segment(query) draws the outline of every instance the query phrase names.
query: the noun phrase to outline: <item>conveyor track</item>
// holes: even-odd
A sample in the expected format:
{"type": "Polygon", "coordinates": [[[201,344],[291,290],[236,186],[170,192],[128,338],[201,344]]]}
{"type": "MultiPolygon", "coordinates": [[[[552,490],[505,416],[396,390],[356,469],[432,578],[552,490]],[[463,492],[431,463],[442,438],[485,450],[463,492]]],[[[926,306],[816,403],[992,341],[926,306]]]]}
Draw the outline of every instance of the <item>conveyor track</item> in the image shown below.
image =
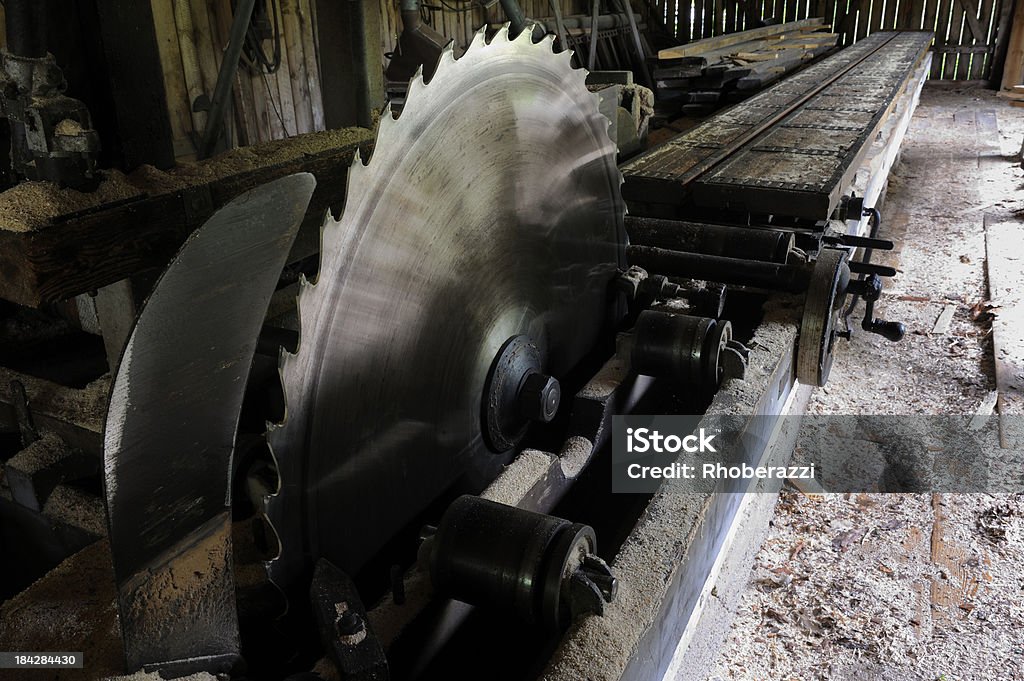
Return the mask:
{"type": "Polygon", "coordinates": [[[932,35],[925,32],[879,32],[812,66],[626,164],[622,169],[625,180],[623,192],[633,214],[679,218],[687,205],[765,214],[774,213],[814,220],[828,220],[890,106],[928,50],[932,35]]]}

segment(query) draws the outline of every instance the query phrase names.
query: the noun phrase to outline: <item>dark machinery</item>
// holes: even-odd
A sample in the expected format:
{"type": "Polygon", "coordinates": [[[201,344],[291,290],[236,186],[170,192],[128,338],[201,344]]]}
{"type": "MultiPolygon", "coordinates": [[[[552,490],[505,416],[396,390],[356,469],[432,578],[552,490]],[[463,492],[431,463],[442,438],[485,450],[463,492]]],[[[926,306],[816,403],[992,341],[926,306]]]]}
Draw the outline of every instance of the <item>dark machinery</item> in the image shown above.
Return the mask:
{"type": "MultiPolygon", "coordinates": [[[[755,348],[746,345],[759,314],[732,307],[739,301],[789,300],[799,329],[794,373],[801,382],[824,385],[850,297],[868,301],[862,328],[898,341],[904,328],[873,317],[886,267],[850,260],[854,248],[885,249],[893,244],[846,229],[868,211],[839,180],[791,214],[764,207],[777,198],[759,190],[712,207],[725,168],[751,149],[780,149],[761,142],[776,129],[757,122],[729,148],[679,144],[670,155],[656,149],[620,168],[596,100],[566,51],[553,52],[553,38],[503,28],[491,37],[481,30],[462,58],[442,48],[432,71],[411,77],[397,119],[385,110],[371,159],[352,158],[344,214],[324,221],[317,277],[299,280],[297,309],[271,320],[265,314],[316,183],[308,173],[288,176],[235,197],[190,237],[157,282],[135,323],[114,377],[105,424],[102,473],[127,669],[159,670],[169,678],[196,671],[221,672],[278,678],[321,662],[348,680],[431,676],[398,651],[436,649],[467,615],[447,598],[507,614],[552,640],[572,625],[614,607],[620,579],[594,524],[573,521],[573,493],[606,453],[612,416],[632,411],[657,386],[680,413],[701,413],[722,385],[743,379],[755,348]],[[274,654],[259,642],[281,616],[299,634],[275,639],[274,654]],[[504,475],[526,461],[526,480],[504,475]],[[686,165],[679,150],[706,157],[686,165]],[[415,623],[429,620],[438,626],[417,632],[415,623]],[[299,339],[278,351],[276,339],[299,339]]],[[[399,81],[404,58],[422,61],[440,47],[438,37],[417,24],[415,3],[404,4],[407,31],[390,75],[399,81]]],[[[873,54],[861,47],[824,88],[873,54]]],[[[808,90],[789,110],[799,116],[816,95],[808,90]]],[[[770,388],[778,400],[793,381],[785,366],[786,383],[770,388]]],[[[853,143],[838,162],[856,165],[853,143]]]]}
{"type": "Polygon", "coordinates": [[[11,162],[17,177],[33,180],[49,180],[60,185],[82,190],[92,189],[100,182],[96,174],[96,156],[99,150],[99,135],[92,128],[90,113],[83,103],[64,94],[67,85],[62,72],[45,46],[45,3],[28,0],[11,0],[6,6],[6,24],[7,48],[0,57],[0,83],[3,93],[0,105],[11,129],[11,162]]]}

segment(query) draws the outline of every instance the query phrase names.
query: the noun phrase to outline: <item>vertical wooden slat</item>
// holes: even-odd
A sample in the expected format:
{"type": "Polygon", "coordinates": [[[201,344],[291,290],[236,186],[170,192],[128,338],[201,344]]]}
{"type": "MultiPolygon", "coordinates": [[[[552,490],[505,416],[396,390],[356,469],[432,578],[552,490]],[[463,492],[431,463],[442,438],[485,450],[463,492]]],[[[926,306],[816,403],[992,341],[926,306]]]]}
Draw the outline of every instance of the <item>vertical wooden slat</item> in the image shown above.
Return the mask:
{"type": "Polygon", "coordinates": [[[797,0],[786,0],[784,11],[783,21],[788,22],[793,21],[796,13],[797,0]]]}
{"type": "MultiPolygon", "coordinates": [[[[281,43],[281,63],[278,69],[269,79],[272,87],[276,87],[275,100],[282,118],[286,137],[297,135],[296,107],[292,93],[290,56],[282,34],[281,43]]],[[[283,16],[281,10],[281,3],[274,3],[276,7],[275,15],[279,26],[283,28],[283,16]]]]}
{"type": "MultiPolygon", "coordinates": [[[[938,0],[936,25],[935,32],[935,45],[938,47],[947,45],[947,34],[950,22],[950,15],[952,11],[952,0],[938,0]]],[[[936,53],[933,57],[933,64],[931,78],[938,79],[942,77],[945,62],[947,54],[942,53],[936,53]]]]}
{"type": "Polygon", "coordinates": [[[860,0],[857,3],[857,40],[864,38],[870,29],[871,11],[871,5],[874,0],[860,0]]]}
{"type": "MultiPolygon", "coordinates": [[[[953,15],[950,34],[949,44],[957,47],[971,43],[971,32],[966,20],[964,6],[960,0],[953,0],[953,15]]],[[[969,53],[955,53],[948,56],[946,69],[953,72],[944,75],[944,79],[960,80],[965,79],[969,66],[969,53]],[[952,57],[952,65],[949,61],[952,57]]]]}
{"type": "MultiPolygon", "coordinates": [[[[924,0],[924,8],[923,6],[924,17],[922,21],[922,29],[928,31],[935,31],[936,24],[938,16],[938,6],[941,0],[924,0]]],[[[937,55],[933,55],[933,69],[936,59],[937,55]]]]}
{"type": "Polygon", "coordinates": [[[867,22],[868,26],[867,35],[877,32],[881,29],[881,23],[885,5],[888,0],[870,0],[866,5],[868,10],[869,18],[867,22]]]}
{"type": "MultiPolygon", "coordinates": [[[[229,36],[231,19],[230,14],[230,6],[225,7],[226,3],[222,0],[212,0],[207,6],[212,34],[212,39],[218,53],[218,64],[222,60],[223,50],[219,47],[226,45],[229,36]],[[227,12],[227,16],[222,16],[222,9],[227,12]]],[[[232,146],[244,146],[250,143],[250,130],[245,117],[244,107],[247,103],[243,101],[238,86],[239,80],[237,75],[232,87],[231,113],[232,117],[232,146]]]]}
{"type": "MultiPolygon", "coordinates": [[[[996,8],[994,0],[981,0],[979,7],[979,22],[985,34],[985,41],[975,41],[975,45],[987,45],[991,50],[993,46],[994,32],[993,28],[996,8]]],[[[972,80],[986,79],[988,75],[988,58],[990,53],[974,53],[970,69],[967,77],[972,80]]]]}
{"type": "Polygon", "coordinates": [[[203,90],[208,96],[212,97],[215,87],[221,60],[221,51],[215,48],[213,30],[205,0],[191,0],[190,4],[194,33],[194,37],[203,83],[203,90]]]}
{"type": "Polygon", "coordinates": [[[886,0],[881,26],[882,30],[895,30],[897,12],[900,3],[903,2],[909,3],[911,0],[886,0]]]}
{"type": "MultiPolygon", "coordinates": [[[[315,14],[310,0],[299,0],[296,15],[298,21],[305,61],[305,68],[306,86],[309,93],[313,130],[318,131],[326,129],[316,35],[315,14]]],[[[368,6],[366,11],[375,11],[368,6]]],[[[381,66],[384,63],[381,57],[381,66]]]]}
{"type": "MultiPolygon", "coordinates": [[[[834,31],[836,27],[836,18],[837,4],[836,0],[824,0],[821,6],[821,11],[820,15],[825,19],[825,23],[831,26],[834,31]]],[[[811,16],[816,15],[816,10],[812,9],[811,16]]]]}
{"type": "Polygon", "coordinates": [[[723,33],[732,33],[736,31],[736,23],[735,0],[724,0],[724,6],[723,33]]]}
{"type": "Polygon", "coordinates": [[[181,2],[174,0],[171,4],[176,36],[182,65],[182,73],[186,89],[186,103],[192,123],[191,128],[194,137],[201,134],[206,125],[207,116],[206,111],[194,111],[194,104],[204,94],[204,87],[202,75],[200,68],[200,56],[196,45],[194,28],[192,21],[191,3],[187,0],[181,2]]]}
{"type": "Polygon", "coordinates": [[[702,28],[702,22],[703,0],[691,0],[688,10],[691,14],[685,21],[681,32],[684,40],[689,41],[699,40],[702,28]]]}
{"type": "Polygon", "coordinates": [[[298,13],[299,0],[280,0],[282,40],[282,50],[288,54],[288,69],[286,74],[289,81],[294,109],[297,135],[315,131],[312,113],[312,102],[306,70],[306,59],[298,13]]]}
{"type": "Polygon", "coordinates": [[[996,38],[997,25],[999,14],[999,2],[995,0],[984,0],[982,4],[981,13],[982,22],[986,29],[986,44],[991,50],[983,55],[978,55],[972,68],[971,79],[988,79],[991,73],[991,64],[996,38]]]}
{"type": "Polygon", "coordinates": [[[922,16],[924,8],[925,0],[909,0],[907,5],[908,9],[907,16],[898,27],[904,30],[918,30],[922,28],[923,24],[922,16]]]}
{"type": "Polygon", "coordinates": [[[192,122],[187,89],[184,76],[179,45],[171,0],[152,0],[151,5],[154,21],[166,94],[167,104],[174,139],[175,155],[180,156],[187,152],[192,129],[192,122]]]}

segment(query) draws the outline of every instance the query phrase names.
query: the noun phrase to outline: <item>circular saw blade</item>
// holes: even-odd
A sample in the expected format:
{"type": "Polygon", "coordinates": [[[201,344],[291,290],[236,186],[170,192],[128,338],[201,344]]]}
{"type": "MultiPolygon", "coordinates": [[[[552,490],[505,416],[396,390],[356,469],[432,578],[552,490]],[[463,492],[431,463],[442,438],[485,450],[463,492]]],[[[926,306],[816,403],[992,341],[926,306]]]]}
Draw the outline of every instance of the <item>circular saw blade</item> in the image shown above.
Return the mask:
{"type": "Polygon", "coordinates": [[[384,112],[371,161],[364,166],[357,155],[349,174],[347,203],[340,221],[328,218],[323,229],[320,271],[315,284],[304,284],[298,297],[301,341],[295,354],[283,353],[280,365],[288,416],[267,435],[279,467],[280,490],[267,500],[267,513],[280,539],[281,555],[268,566],[272,580],[285,588],[316,559],[321,556],[354,573],[390,538],[458,480],[467,476],[481,484],[497,473],[507,458],[488,449],[482,434],[482,400],[488,372],[503,344],[512,336],[527,334],[541,350],[546,372],[560,378],[590,350],[610,311],[608,285],[622,262],[625,237],[616,150],[594,96],[585,86],[585,72],[570,67],[570,52],[554,53],[550,37],[533,44],[528,31],[511,41],[505,27],[488,43],[481,30],[461,59],[446,50],[429,84],[414,77],[400,119],[384,112]]]}

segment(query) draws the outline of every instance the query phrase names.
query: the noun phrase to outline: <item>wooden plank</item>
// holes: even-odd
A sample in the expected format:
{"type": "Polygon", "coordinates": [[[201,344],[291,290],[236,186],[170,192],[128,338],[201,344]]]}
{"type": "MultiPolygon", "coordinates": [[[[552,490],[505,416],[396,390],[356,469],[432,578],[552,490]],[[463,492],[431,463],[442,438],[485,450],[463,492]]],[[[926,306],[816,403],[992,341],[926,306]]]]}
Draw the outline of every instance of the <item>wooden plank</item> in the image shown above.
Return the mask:
{"type": "Polygon", "coordinates": [[[187,196],[182,193],[160,194],[96,212],[71,217],[32,231],[18,232],[0,229],[0,298],[32,307],[67,299],[102,287],[146,269],[165,266],[191,232],[205,221],[216,209],[248,189],[295,172],[312,172],[319,182],[305,217],[317,234],[325,210],[343,201],[349,165],[357,147],[366,156],[372,149],[373,141],[369,135],[363,140],[325,151],[315,156],[298,155],[295,159],[222,178],[192,189],[187,196]],[[198,211],[188,197],[208,192],[210,201],[198,211]]]}
{"type": "Polygon", "coordinates": [[[295,114],[297,135],[315,131],[312,101],[306,72],[307,62],[298,15],[299,0],[280,0],[279,4],[282,18],[282,39],[283,49],[289,54],[288,72],[295,114]]]}
{"type": "Polygon", "coordinates": [[[953,304],[946,304],[937,318],[931,331],[931,335],[946,335],[950,328],[957,306],[953,304]]]}
{"type": "Polygon", "coordinates": [[[865,27],[865,36],[877,32],[881,29],[881,21],[883,6],[886,0],[867,0],[864,4],[866,11],[867,20],[864,21],[865,27]]]}
{"type": "Polygon", "coordinates": [[[1024,415],[1024,364],[1024,260],[1020,248],[1019,223],[999,221],[987,214],[984,219],[986,240],[986,263],[989,285],[989,301],[998,306],[997,314],[992,323],[993,354],[995,367],[996,387],[999,393],[998,406],[1000,418],[1000,445],[1005,448],[1016,448],[1024,444],[1024,434],[1021,430],[1021,415],[1024,415]]]}
{"type": "Polygon", "coordinates": [[[885,5],[884,14],[882,22],[882,30],[896,30],[897,18],[897,13],[901,2],[909,4],[910,0],[885,0],[885,5]]]}
{"type": "Polygon", "coordinates": [[[836,13],[838,9],[838,5],[837,0],[824,0],[823,4],[823,10],[821,13],[825,22],[833,26],[836,26],[836,13]]]}
{"type": "Polygon", "coordinates": [[[1016,0],[1015,7],[1006,52],[1001,83],[1001,90],[1008,90],[1017,85],[1024,84],[1024,0],[1016,0]]]}
{"type": "Polygon", "coordinates": [[[298,129],[296,107],[292,92],[291,75],[291,67],[290,63],[292,58],[284,42],[283,31],[283,23],[282,2],[272,3],[278,25],[282,29],[281,44],[281,60],[280,67],[270,78],[272,86],[276,86],[279,111],[283,119],[283,127],[285,131],[285,137],[293,136],[298,134],[298,129]]]}
{"type": "Polygon", "coordinates": [[[923,16],[925,0],[902,0],[908,8],[907,17],[897,26],[902,30],[920,30],[923,25],[923,16]]]}
{"type": "MultiPolygon", "coordinates": [[[[985,37],[978,42],[979,46],[983,45],[994,49],[990,27],[995,18],[996,6],[995,0],[982,0],[979,9],[979,19],[986,32],[985,37]]],[[[972,80],[987,79],[991,66],[990,53],[976,55],[972,61],[970,73],[967,77],[972,80]]]]}
{"type": "MultiPolygon", "coordinates": [[[[303,49],[305,64],[305,73],[310,100],[313,123],[313,130],[318,131],[326,129],[319,63],[315,31],[314,17],[311,0],[299,0],[296,12],[303,49]]],[[[370,3],[379,7],[390,3],[370,3]]],[[[374,11],[368,7],[368,11],[374,11]]]]}
{"type": "MultiPolygon", "coordinates": [[[[970,44],[969,31],[966,20],[964,7],[959,0],[951,0],[953,5],[953,12],[951,20],[950,35],[947,45],[957,45],[970,44]]],[[[944,79],[963,80],[969,63],[969,57],[958,54],[951,55],[947,53],[944,74],[944,79]]]]}
{"type": "Polygon", "coordinates": [[[184,144],[191,148],[191,135],[193,127],[186,84],[184,79],[180,49],[177,38],[177,32],[171,0],[151,0],[151,5],[166,96],[166,101],[175,149],[184,144]]]}
{"type": "Polygon", "coordinates": [[[203,85],[203,90],[210,98],[214,94],[219,70],[222,59],[222,51],[215,48],[214,43],[214,35],[207,7],[208,3],[204,0],[191,0],[190,3],[195,43],[203,85]]]}
{"type": "Polygon", "coordinates": [[[970,29],[970,35],[976,43],[985,43],[987,40],[987,29],[982,27],[978,17],[979,11],[975,0],[957,0],[964,12],[965,19],[970,29]]]}
{"type": "Polygon", "coordinates": [[[824,24],[824,20],[819,17],[786,24],[762,27],[736,33],[708,38],[685,45],[659,50],[658,59],[668,59],[699,55],[707,51],[719,49],[744,42],[765,38],[801,29],[818,27],[824,24]]]}
{"type": "MultiPolygon", "coordinates": [[[[949,30],[950,20],[950,15],[952,11],[952,0],[937,0],[937,12],[934,44],[937,46],[944,46],[948,44],[948,40],[947,35],[949,30]]],[[[931,77],[934,80],[941,79],[944,71],[946,59],[946,54],[937,54],[933,61],[931,77]]]]}
{"type": "Polygon", "coordinates": [[[797,0],[787,0],[785,5],[784,16],[784,21],[791,22],[796,20],[796,10],[798,2],[797,0]]]}
{"type": "Polygon", "coordinates": [[[172,0],[176,34],[181,57],[182,70],[186,87],[186,103],[189,109],[192,122],[193,137],[201,134],[206,126],[207,115],[205,111],[194,111],[194,103],[201,97],[206,94],[199,63],[200,59],[195,40],[195,30],[192,20],[191,3],[187,0],[172,0]]]}
{"type": "Polygon", "coordinates": [[[96,5],[111,92],[117,116],[117,134],[120,141],[122,158],[128,171],[146,163],[165,169],[173,165],[175,129],[172,124],[169,102],[162,77],[173,65],[173,54],[167,54],[167,68],[161,50],[162,42],[155,29],[155,18],[150,4],[117,0],[96,5]]]}

